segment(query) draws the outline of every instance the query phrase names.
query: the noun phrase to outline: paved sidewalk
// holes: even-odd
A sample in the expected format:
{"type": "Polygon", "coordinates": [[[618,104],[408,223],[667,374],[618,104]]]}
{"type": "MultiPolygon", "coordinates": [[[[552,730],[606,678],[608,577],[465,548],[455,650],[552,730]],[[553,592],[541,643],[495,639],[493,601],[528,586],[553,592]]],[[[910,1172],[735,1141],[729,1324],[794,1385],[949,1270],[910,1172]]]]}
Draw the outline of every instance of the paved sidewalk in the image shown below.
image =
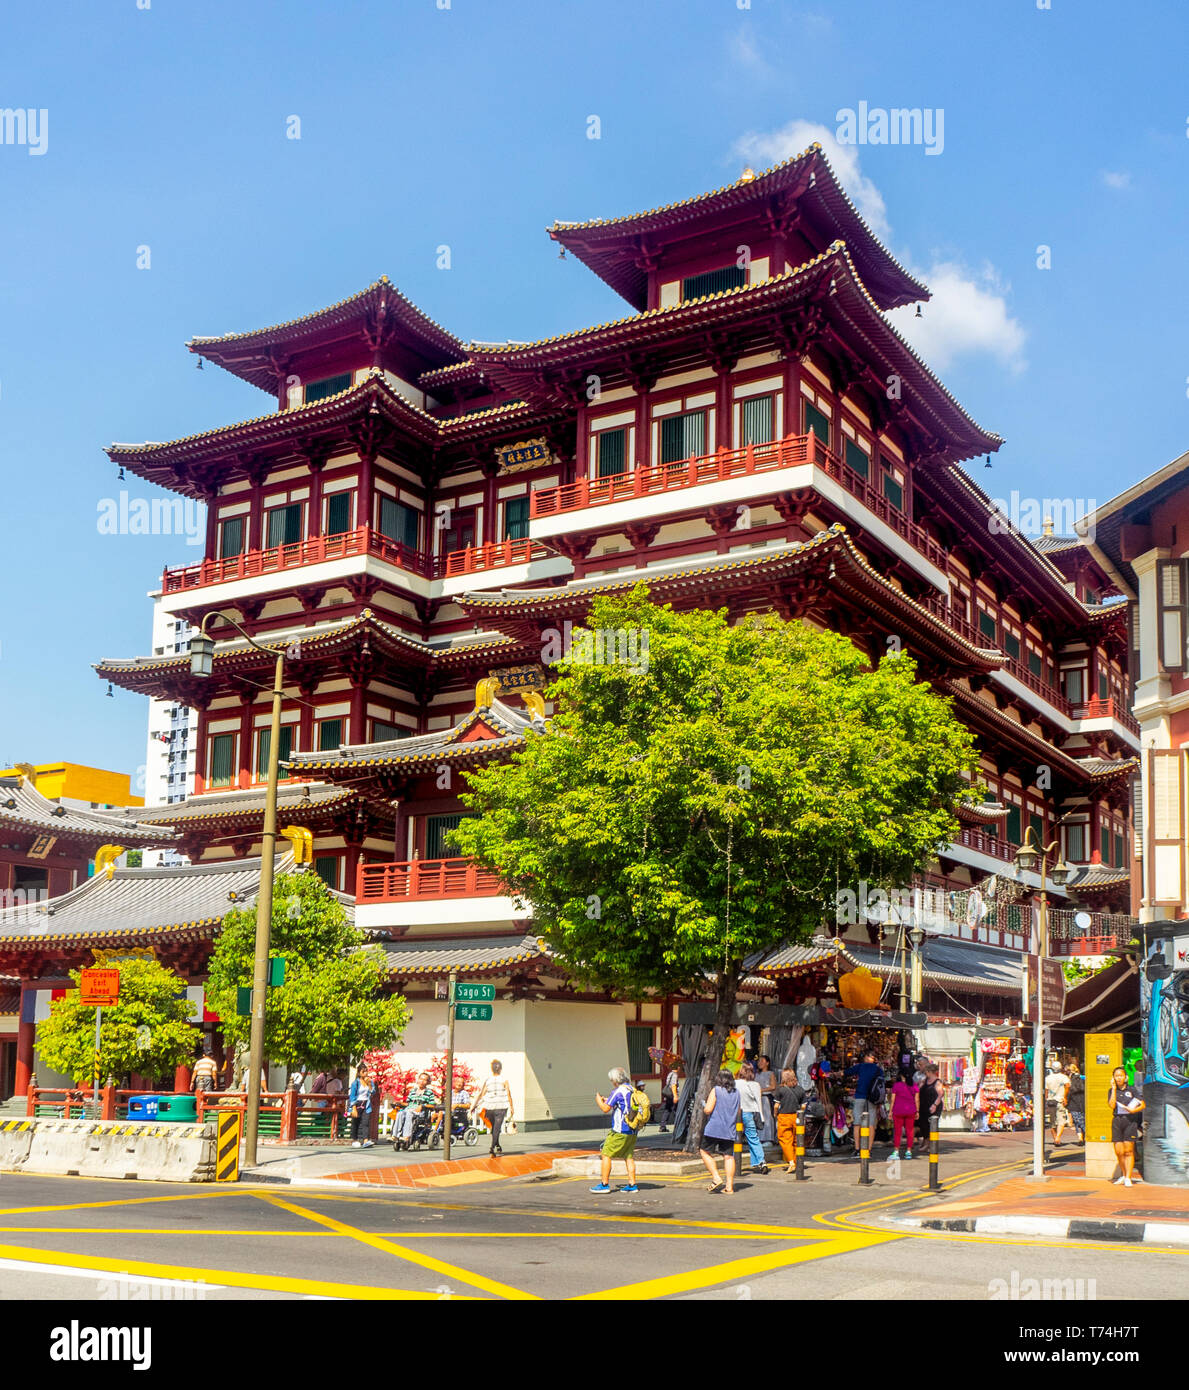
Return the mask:
{"type": "Polygon", "coordinates": [[[898,1224],[969,1233],[1189,1245],[1189,1187],[1169,1187],[1140,1182],[1130,1188],[1082,1176],[1051,1176],[1040,1184],[1015,1176],[975,1195],[941,1202],[900,1217],[898,1224]]]}

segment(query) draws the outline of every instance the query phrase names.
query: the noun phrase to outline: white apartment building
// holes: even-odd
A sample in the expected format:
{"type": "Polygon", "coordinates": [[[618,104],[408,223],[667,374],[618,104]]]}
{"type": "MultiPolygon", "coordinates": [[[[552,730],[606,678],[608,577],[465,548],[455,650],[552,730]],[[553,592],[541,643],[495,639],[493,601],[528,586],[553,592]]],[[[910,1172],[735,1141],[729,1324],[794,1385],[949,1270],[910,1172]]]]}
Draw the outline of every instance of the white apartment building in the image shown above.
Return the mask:
{"type": "MultiPolygon", "coordinates": [[[[149,699],[144,797],[146,806],[181,803],[193,792],[197,739],[197,712],[168,699],[149,699]]],[[[150,594],[153,599],[152,651],[155,656],[181,655],[189,651],[191,629],[186,621],[163,609],[160,594],[150,594]]],[[[147,867],[175,866],[189,863],[188,859],[173,849],[145,850],[143,863],[147,867]]]]}

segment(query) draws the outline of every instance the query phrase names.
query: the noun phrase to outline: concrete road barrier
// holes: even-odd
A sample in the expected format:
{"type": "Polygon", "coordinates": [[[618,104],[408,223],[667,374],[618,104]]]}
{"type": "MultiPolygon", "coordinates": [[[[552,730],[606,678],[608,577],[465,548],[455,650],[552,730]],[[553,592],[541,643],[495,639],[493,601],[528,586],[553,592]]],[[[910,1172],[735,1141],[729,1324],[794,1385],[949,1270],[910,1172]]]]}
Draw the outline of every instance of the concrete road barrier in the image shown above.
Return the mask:
{"type": "Polygon", "coordinates": [[[215,1123],[193,1124],[163,1124],[153,1121],[117,1121],[69,1120],[46,1117],[0,1122],[0,1170],[86,1177],[109,1177],[180,1182],[214,1181],[215,1159],[215,1123]]]}

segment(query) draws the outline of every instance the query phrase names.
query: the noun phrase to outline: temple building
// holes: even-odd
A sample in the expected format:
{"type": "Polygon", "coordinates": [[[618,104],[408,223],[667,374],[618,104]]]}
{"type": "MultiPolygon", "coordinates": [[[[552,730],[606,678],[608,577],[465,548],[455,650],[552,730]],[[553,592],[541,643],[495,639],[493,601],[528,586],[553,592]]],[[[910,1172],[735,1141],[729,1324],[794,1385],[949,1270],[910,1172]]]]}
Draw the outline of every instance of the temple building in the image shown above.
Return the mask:
{"type": "MultiPolygon", "coordinates": [[[[203,870],[259,855],[274,651],[284,652],[281,820],[313,831],[316,870],[333,889],[356,896],[361,923],[385,936],[394,984],[423,997],[407,1047],[428,1052],[441,1014],[432,986],[450,965],[494,980],[519,1019],[499,1046],[523,1055],[570,1045],[578,1058],[625,1042],[637,1075],[651,1071],[646,1047],[672,1041],[674,1001],[629,1005],[577,995],[531,932],[531,913],[449,849],[466,768],[509,754],[547,710],[538,694],[565,624],[581,625],[592,599],[647,580],[654,598],[677,606],[772,612],[846,634],[873,660],[902,647],[978,738],[985,795],[920,884],[967,906],[945,920],[949,953],[932,972],[951,998],[1017,1015],[1019,961],[1030,931],[1026,900],[967,907],[977,885],[1009,874],[1025,829],[1058,842],[1078,873],[1056,896],[1099,913],[1126,914],[1133,905],[1131,795],[1140,743],[1131,703],[1133,633],[1125,590],[1102,557],[1075,538],[1029,540],[1003,518],[963,465],[982,467],[1002,442],[973,419],[891,325],[885,311],[929,298],[865,224],[815,145],[797,157],[709,193],[636,215],[551,227],[550,238],[624,297],[622,318],[530,343],[467,343],[430,319],[385,278],[335,305],[266,329],[190,341],[190,352],[258,387],[269,397],[258,417],[166,443],[115,444],[107,455],[125,471],[208,506],[205,557],[164,573],[155,601],[161,623],[206,628],[217,642],[211,677],[194,677],[185,651],[101,660],[99,677],[173,709],[192,710],[193,795],[141,813],[203,870]]],[[[827,988],[837,946],[757,977],[760,992],[791,1002],[827,988]]],[[[847,928],[844,949],[887,970],[879,926],[847,928]]],[[[539,1121],[571,1113],[568,1082],[535,1102],[539,1121]]]]}

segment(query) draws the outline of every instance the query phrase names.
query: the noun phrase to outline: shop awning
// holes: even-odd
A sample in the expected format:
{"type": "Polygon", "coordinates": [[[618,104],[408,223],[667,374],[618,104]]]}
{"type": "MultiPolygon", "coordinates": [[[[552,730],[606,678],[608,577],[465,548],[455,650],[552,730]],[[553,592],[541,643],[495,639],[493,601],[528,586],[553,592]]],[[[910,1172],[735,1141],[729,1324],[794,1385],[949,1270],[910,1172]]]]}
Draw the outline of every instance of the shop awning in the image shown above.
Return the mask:
{"type": "Polygon", "coordinates": [[[1067,991],[1063,1019],[1056,1029],[1078,1032],[1134,1032],[1140,1029],[1140,980],[1136,957],[1128,955],[1116,961],[1105,969],[1083,981],[1067,991]]]}
{"type": "MultiPolygon", "coordinates": [[[[1017,952],[951,939],[933,937],[922,944],[922,969],[925,982],[979,993],[1012,995],[1019,1000],[1022,980],[1022,956],[1017,952]]],[[[899,978],[900,960],[896,952],[848,941],[845,949],[859,964],[886,978],[899,978]]],[[[906,954],[906,969],[911,970],[911,957],[906,954]]]]}

